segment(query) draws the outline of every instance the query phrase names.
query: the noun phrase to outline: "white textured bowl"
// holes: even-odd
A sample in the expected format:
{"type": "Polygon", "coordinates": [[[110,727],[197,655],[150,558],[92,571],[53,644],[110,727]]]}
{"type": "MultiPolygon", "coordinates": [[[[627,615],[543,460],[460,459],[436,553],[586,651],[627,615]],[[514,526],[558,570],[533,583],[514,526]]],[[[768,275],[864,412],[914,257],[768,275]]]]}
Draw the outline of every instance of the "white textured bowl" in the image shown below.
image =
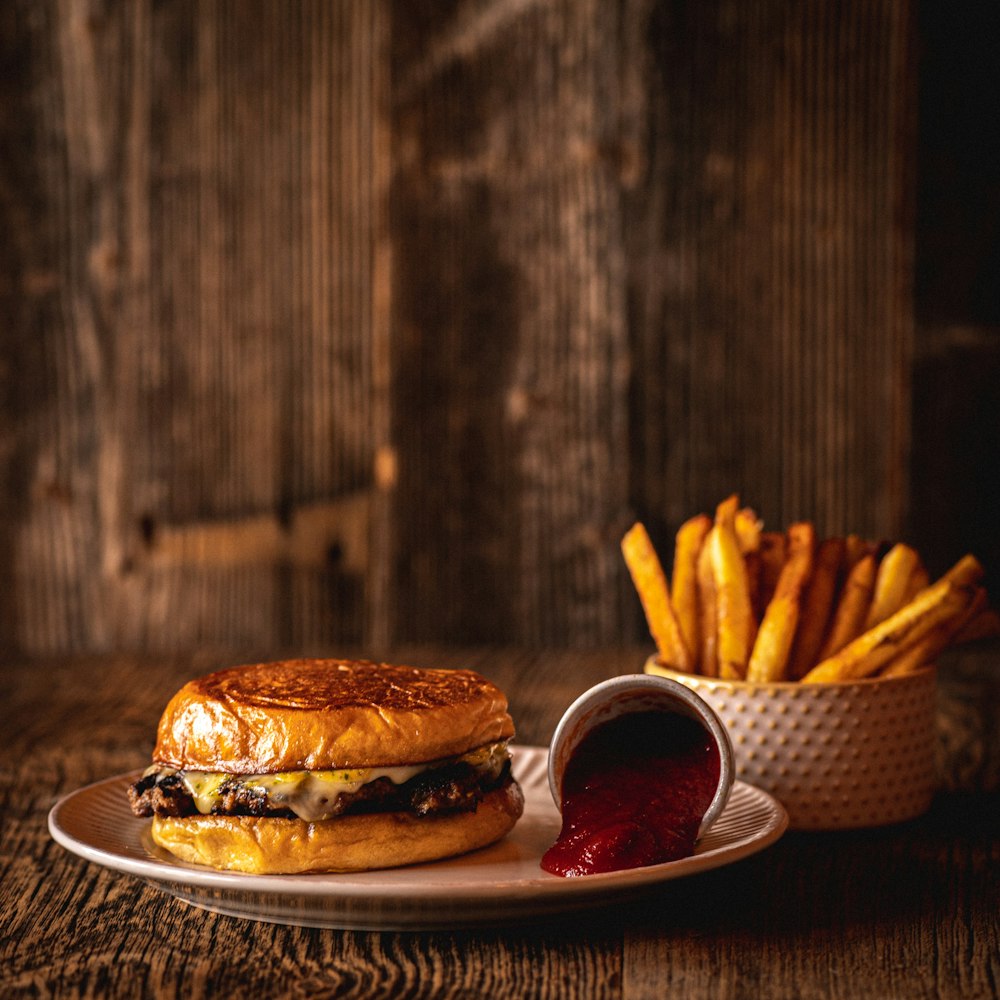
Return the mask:
{"type": "Polygon", "coordinates": [[[698,694],[714,709],[729,731],[735,753],[736,777],[771,793],[785,805],[792,830],[824,830],[873,827],[915,818],[930,806],[936,782],[934,754],[936,698],[936,671],[929,667],[904,676],[821,684],[728,681],[667,670],[654,655],[644,665],[648,675],[672,679],[698,694]]]}
{"type": "Polygon", "coordinates": [[[700,723],[714,740],[718,748],[720,764],[720,776],[714,797],[701,822],[698,837],[702,836],[726,805],[734,778],[733,748],[727,731],[712,708],[694,691],[675,680],[649,674],[634,674],[614,677],[587,690],[571,704],[558,723],[551,742],[548,761],[548,781],[557,808],[561,808],[562,777],[574,750],[595,727],[627,714],[653,711],[690,718],[700,723]]]}

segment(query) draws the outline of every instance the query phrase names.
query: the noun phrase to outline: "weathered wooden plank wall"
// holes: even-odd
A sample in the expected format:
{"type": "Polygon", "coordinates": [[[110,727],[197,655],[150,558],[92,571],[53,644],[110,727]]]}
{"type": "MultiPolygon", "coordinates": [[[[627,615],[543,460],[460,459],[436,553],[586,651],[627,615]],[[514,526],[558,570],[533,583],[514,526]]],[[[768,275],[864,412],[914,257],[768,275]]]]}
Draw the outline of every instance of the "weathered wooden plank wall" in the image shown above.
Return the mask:
{"type": "Polygon", "coordinates": [[[663,538],[683,517],[737,488],[774,523],[810,515],[825,529],[897,535],[907,515],[912,331],[913,54],[910,4],[889,0],[818,4],[569,0],[130,3],[13,0],[1,15],[0,196],[4,366],[0,642],[20,650],[314,646],[426,639],[601,645],[642,636],[616,545],[635,512],[663,538]]]}
{"type": "Polygon", "coordinates": [[[111,3],[68,1],[6,5],[4,33],[19,72],[8,76],[4,115],[5,187],[9,324],[4,332],[12,381],[4,415],[12,461],[6,490],[4,636],[29,650],[117,646],[181,647],[216,641],[258,647],[336,636],[357,642],[383,615],[377,595],[366,593],[374,457],[385,442],[385,259],[385,158],[386,15],[383,5],[368,3],[111,3]]]}
{"type": "Polygon", "coordinates": [[[695,4],[659,5],[653,17],[648,150],[650,168],[628,202],[636,315],[637,401],[634,435],[635,496],[641,505],[673,526],[736,487],[777,526],[807,516],[829,532],[898,533],[905,513],[912,325],[911,202],[912,58],[907,5],[891,3],[794,4],[766,1],[722,7],[695,4]]]}
{"type": "Polygon", "coordinates": [[[394,300],[395,358],[404,377],[395,410],[401,459],[400,503],[420,497],[414,516],[400,518],[399,627],[404,633],[430,639],[443,625],[449,635],[592,644],[621,635],[620,566],[617,543],[628,502],[627,455],[628,344],[619,175],[608,149],[621,138],[623,25],[617,10],[597,0],[549,3],[453,4],[447,14],[426,4],[397,3],[393,17],[394,232],[396,236],[394,300]]]}
{"type": "Polygon", "coordinates": [[[402,367],[419,375],[400,402],[402,493],[427,499],[423,520],[402,521],[401,559],[416,584],[401,603],[401,624],[422,634],[450,615],[449,633],[610,641],[624,629],[616,541],[635,510],[664,540],[685,517],[737,489],[776,525],[809,516],[824,530],[897,535],[905,516],[912,328],[912,51],[906,4],[656,3],[637,0],[616,6],[591,2],[452,4],[447,11],[401,2],[393,21],[397,261],[395,306],[402,367]]]}

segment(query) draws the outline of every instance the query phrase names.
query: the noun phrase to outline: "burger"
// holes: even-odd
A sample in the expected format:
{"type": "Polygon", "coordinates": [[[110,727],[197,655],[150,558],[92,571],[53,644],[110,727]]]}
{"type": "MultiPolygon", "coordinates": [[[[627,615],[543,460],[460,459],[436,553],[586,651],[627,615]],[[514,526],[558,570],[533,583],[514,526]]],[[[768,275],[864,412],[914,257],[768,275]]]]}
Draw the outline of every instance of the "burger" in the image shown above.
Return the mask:
{"type": "Polygon", "coordinates": [[[298,659],[226,669],[187,683],[168,703],[158,727],[152,765],[127,790],[134,815],[151,818],[153,842],[184,861],[250,873],[348,872],[393,867],[458,855],[497,841],[515,825],[523,810],[523,794],[512,776],[508,744],[515,732],[505,696],[495,685],[471,670],[438,670],[343,659],[298,659]]]}

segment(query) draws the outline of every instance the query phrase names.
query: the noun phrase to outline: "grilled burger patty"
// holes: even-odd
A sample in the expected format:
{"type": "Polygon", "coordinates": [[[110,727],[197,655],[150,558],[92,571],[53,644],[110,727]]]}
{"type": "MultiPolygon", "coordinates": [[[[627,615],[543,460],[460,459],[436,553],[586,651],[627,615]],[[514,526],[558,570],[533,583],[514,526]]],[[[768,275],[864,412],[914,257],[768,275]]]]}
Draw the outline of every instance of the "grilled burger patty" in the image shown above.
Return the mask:
{"type": "MultiPolygon", "coordinates": [[[[132,810],[136,816],[186,817],[200,814],[322,819],[348,814],[379,812],[410,812],[419,816],[474,811],[485,794],[511,781],[510,757],[494,755],[488,766],[477,766],[462,760],[423,770],[399,784],[384,774],[364,783],[353,782],[357,787],[338,788],[333,794],[313,793],[309,807],[313,811],[304,816],[301,806],[293,809],[282,787],[289,782],[262,780],[257,776],[226,775],[215,784],[209,797],[192,792],[193,783],[183,772],[164,768],[152,768],[127,789],[132,810]]],[[[292,782],[307,778],[308,771],[289,776],[292,782]]]]}

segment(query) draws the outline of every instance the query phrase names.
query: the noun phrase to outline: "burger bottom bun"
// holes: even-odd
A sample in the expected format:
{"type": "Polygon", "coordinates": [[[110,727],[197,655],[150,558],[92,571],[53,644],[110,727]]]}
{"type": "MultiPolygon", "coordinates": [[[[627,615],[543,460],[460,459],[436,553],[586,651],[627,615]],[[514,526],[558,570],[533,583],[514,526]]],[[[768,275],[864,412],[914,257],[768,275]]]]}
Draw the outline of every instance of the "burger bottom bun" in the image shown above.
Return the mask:
{"type": "Polygon", "coordinates": [[[313,872],[351,872],[388,868],[435,860],[468,852],[497,841],[511,830],[523,812],[523,793],[513,780],[490,792],[480,802],[476,811],[421,818],[402,812],[351,815],[311,823],[303,820],[262,817],[200,815],[182,818],[153,817],[151,834],[155,843],[186,862],[254,874],[287,874],[313,872]]]}

